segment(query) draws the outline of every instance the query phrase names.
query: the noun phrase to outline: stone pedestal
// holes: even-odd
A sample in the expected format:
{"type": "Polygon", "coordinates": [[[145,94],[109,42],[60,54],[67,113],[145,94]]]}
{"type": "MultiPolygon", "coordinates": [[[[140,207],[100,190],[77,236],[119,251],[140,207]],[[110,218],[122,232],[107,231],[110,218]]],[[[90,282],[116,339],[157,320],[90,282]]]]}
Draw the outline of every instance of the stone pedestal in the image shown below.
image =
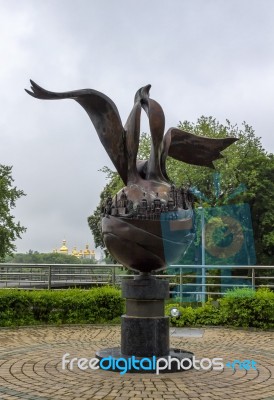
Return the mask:
{"type": "Polygon", "coordinates": [[[169,344],[169,317],[164,315],[164,301],[169,298],[169,285],[168,281],[157,279],[149,274],[142,274],[132,279],[125,279],[122,283],[122,295],[126,300],[126,314],[122,316],[121,337],[121,348],[111,348],[98,351],[96,355],[100,360],[104,359],[103,370],[108,365],[110,370],[121,372],[121,365],[127,364],[127,372],[136,372],[140,373],[157,371],[156,364],[160,365],[160,372],[173,372],[182,371],[189,368],[189,359],[192,363],[193,353],[188,352],[180,349],[170,349],[169,344]],[[172,356],[172,362],[169,361],[172,356]]]}
{"type": "Polygon", "coordinates": [[[169,298],[169,286],[168,281],[160,280],[155,278],[150,275],[140,275],[133,279],[127,279],[122,282],[122,295],[126,300],[126,314],[122,316],[121,345],[121,353],[129,356],[133,355],[139,357],[149,357],[156,356],[161,357],[169,354],[169,317],[164,317],[164,300],[169,298]]]}

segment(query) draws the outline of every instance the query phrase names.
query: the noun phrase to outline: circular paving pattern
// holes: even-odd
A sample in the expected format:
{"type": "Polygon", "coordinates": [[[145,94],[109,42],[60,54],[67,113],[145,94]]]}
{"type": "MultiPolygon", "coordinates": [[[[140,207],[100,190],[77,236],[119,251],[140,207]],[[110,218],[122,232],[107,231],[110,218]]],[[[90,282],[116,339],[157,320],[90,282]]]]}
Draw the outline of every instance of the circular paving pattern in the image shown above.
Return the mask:
{"type": "Polygon", "coordinates": [[[203,337],[171,338],[171,346],[193,352],[198,359],[205,358],[222,357],[224,364],[237,360],[243,361],[247,359],[256,361],[256,369],[242,369],[226,366],[220,371],[189,370],[184,372],[159,374],[122,374],[115,372],[96,370],[81,370],[76,366],[72,369],[62,369],[62,356],[66,353],[70,354],[69,358],[78,357],[93,358],[97,349],[120,346],[120,326],[76,326],[74,327],[45,327],[10,329],[0,329],[0,399],[50,400],[111,399],[127,400],[132,399],[190,399],[194,400],[221,399],[274,400],[274,332],[261,332],[225,329],[205,329],[203,337]]]}

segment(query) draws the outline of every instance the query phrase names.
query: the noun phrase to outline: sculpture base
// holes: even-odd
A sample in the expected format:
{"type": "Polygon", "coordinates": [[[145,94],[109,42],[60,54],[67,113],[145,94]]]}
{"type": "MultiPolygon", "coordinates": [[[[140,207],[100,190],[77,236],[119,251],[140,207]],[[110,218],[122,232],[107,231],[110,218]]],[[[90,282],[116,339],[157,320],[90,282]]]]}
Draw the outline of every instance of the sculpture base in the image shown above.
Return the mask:
{"type": "Polygon", "coordinates": [[[164,301],[169,298],[169,285],[168,281],[157,279],[149,274],[142,274],[132,279],[126,279],[122,281],[122,297],[126,298],[126,314],[122,316],[121,337],[121,347],[112,348],[99,350],[95,355],[100,360],[104,359],[100,364],[100,369],[120,372],[123,376],[126,372],[139,373],[161,373],[185,371],[191,369],[193,365],[193,353],[179,349],[170,349],[169,340],[169,317],[165,316],[164,311],[164,301]]]}
{"type": "Polygon", "coordinates": [[[137,357],[150,357],[154,356],[159,357],[165,356],[169,354],[169,317],[153,317],[149,318],[139,317],[132,317],[125,315],[122,316],[121,335],[122,338],[121,343],[121,349],[122,353],[128,356],[133,354],[137,357]]]}
{"type": "Polygon", "coordinates": [[[169,297],[169,285],[168,281],[157,279],[149,274],[136,275],[134,279],[124,279],[122,282],[122,295],[126,300],[126,314],[122,316],[121,335],[121,353],[127,356],[146,357],[163,357],[169,355],[169,317],[164,315],[164,300],[169,297]]]}
{"type": "Polygon", "coordinates": [[[118,372],[122,375],[129,372],[132,373],[167,373],[182,372],[193,368],[193,353],[179,349],[170,349],[168,356],[158,357],[155,356],[151,357],[142,357],[128,356],[121,353],[121,348],[117,347],[100,350],[96,352],[96,357],[100,360],[104,359],[100,366],[101,369],[114,372],[118,372]]]}

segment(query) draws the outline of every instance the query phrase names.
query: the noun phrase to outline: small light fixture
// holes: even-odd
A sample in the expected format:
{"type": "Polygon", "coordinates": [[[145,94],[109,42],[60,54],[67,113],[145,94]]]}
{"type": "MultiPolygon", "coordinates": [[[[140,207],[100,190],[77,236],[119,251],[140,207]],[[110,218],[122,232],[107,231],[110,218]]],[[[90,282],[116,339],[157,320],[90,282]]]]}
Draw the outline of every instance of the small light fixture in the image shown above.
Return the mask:
{"type": "Polygon", "coordinates": [[[170,311],[170,316],[174,318],[177,318],[181,316],[181,313],[178,308],[172,308],[170,311]]]}

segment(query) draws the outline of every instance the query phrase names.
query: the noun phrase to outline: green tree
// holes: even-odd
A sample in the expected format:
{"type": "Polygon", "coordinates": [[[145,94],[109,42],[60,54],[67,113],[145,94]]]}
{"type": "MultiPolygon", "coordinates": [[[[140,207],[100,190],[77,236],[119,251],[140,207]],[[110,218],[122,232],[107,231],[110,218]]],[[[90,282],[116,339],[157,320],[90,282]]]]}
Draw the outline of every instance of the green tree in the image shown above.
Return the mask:
{"type": "MultiPolygon", "coordinates": [[[[239,139],[237,142],[222,152],[223,157],[215,162],[215,171],[219,173],[221,186],[220,190],[214,187],[213,172],[211,168],[196,166],[179,162],[171,158],[168,159],[167,168],[169,175],[176,185],[184,184],[188,184],[192,187],[197,187],[204,195],[203,201],[205,206],[211,206],[227,204],[230,194],[240,186],[238,185],[247,183],[245,177],[247,172],[245,168],[245,161],[266,155],[265,149],[263,150],[260,139],[255,134],[254,129],[244,122],[241,129],[237,125],[233,125],[227,120],[225,125],[221,124],[212,117],[207,117],[201,116],[196,123],[191,123],[187,121],[180,122],[178,127],[183,130],[199,135],[213,138],[230,137],[235,137],[239,139]]],[[[239,197],[235,197],[238,203],[239,197]]]]}
{"type": "Polygon", "coordinates": [[[15,217],[11,215],[11,211],[15,206],[16,200],[25,195],[23,191],[12,185],[14,181],[12,177],[12,166],[5,166],[0,164],[0,261],[4,261],[5,257],[10,254],[15,250],[15,246],[13,242],[18,238],[21,238],[21,234],[26,231],[26,228],[21,225],[20,222],[15,222],[15,217]]]}
{"type": "MultiPolygon", "coordinates": [[[[105,248],[101,232],[100,223],[101,214],[106,200],[108,196],[114,196],[119,190],[123,188],[124,185],[118,173],[111,170],[108,167],[104,166],[100,171],[106,174],[106,178],[108,182],[104,188],[100,195],[100,200],[99,204],[92,215],[88,217],[88,223],[93,235],[95,246],[98,247],[105,248]]],[[[105,251],[107,257],[110,257],[109,252],[105,251]]]]}
{"type": "Polygon", "coordinates": [[[39,253],[38,251],[34,251],[30,250],[29,252],[24,254],[20,253],[15,254],[9,257],[8,262],[27,264],[27,263],[32,264],[93,264],[97,262],[93,259],[95,258],[89,259],[80,259],[76,256],[58,253],[39,253]]]}
{"type": "Polygon", "coordinates": [[[178,185],[185,177],[190,186],[198,188],[204,195],[201,202],[204,207],[210,207],[246,203],[250,205],[251,214],[256,252],[257,264],[264,265],[273,265],[274,259],[274,237],[273,233],[274,215],[274,157],[263,149],[261,142],[261,138],[257,136],[251,126],[244,122],[241,128],[227,121],[224,126],[211,117],[200,117],[195,125],[186,121],[178,126],[182,129],[209,137],[222,137],[231,136],[239,139],[235,144],[226,149],[223,153],[224,158],[215,162],[215,167],[219,177],[218,182],[214,181],[212,171],[208,168],[186,165],[180,166],[176,160],[170,159],[168,168],[171,176],[178,185]]]}

